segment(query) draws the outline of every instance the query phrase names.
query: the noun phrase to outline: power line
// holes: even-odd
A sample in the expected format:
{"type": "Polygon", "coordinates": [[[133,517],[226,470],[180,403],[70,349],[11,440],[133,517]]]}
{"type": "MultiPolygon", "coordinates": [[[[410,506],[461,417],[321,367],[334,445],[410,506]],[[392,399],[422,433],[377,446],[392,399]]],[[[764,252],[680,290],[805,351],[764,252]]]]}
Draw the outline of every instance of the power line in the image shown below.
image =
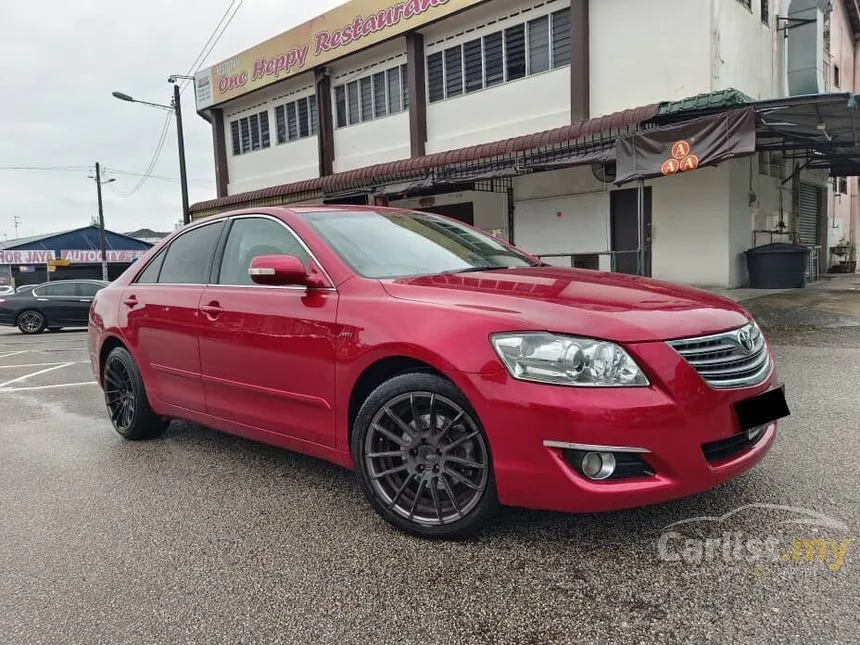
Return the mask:
{"type": "Polygon", "coordinates": [[[114,188],[114,192],[124,197],[129,197],[136,193],[146,182],[155,166],[163,149],[170,126],[170,121],[172,114],[168,114],[165,119],[160,137],[157,146],[149,163],[143,174],[140,175],[141,179],[130,190],[125,192],[114,188]]]}
{"type": "MultiPolygon", "coordinates": [[[[201,68],[203,63],[221,38],[235,17],[245,0],[231,0],[230,4],[208,39],[190,67],[191,72],[185,75],[190,76],[201,68]],[[235,9],[225,23],[224,18],[236,4],[235,9]],[[215,36],[218,30],[220,26],[222,31],[215,36]],[[209,47],[207,52],[207,44],[209,47]]],[[[148,179],[157,163],[164,146],[172,113],[167,113],[160,138],[149,164],[138,182],[128,191],[121,191],[112,186],[112,190],[117,194],[123,197],[130,197],[142,188],[148,179]]],[[[189,79],[182,79],[180,86],[180,93],[184,91],[188,84],[189,79]]]]}
{"type": "MultiPolygon", "coordinates": [[[[105,168],[103,173],[110,173],[129,176],[138,177],[145,176],[142,174],[129,171],[119,170],[112,168],[105,168]]],[[[153,179],[158,179],[176,182],[182,181],[177,177],[172,177],[153,175],[148,176],[153,179]]],[[[195,180],[188,180],[192,183],[199,183],[214,184],[215,182],[211,180],[197,179],[195,180]]]]}
{"type": "Polygon", "coordinates": [[[78,172],[91,170],[88,166],[0,166],[0,171],[44,171],[67,172],[78,172]]]}
{"type": "MultiPolygon", "coordinates": [[[[49,172],[69,172],[73,173],[92,172],[92,166],[0,166],[0,171],[5,171],[16,172],[20,171],[49,172]]],[[[144,174],[120,169],[102,167],[102,174],[105,175],[109,172],[113,174],[134,177],[141,177],[145,176],[144,174]]],[[[155,175],[149,174],[148,178],[174,182],[180,182],[181,178],[155,175]]],[[[188,182],[198,184],[214,184],[215,182],[211,180],[199,179],[192,179],[188,182]]]]}
{"type": "MultiPolygon", "coordinates": [[[[205,43],[189,68],[185,75],[190,76],[197,72],[200,68],[195,66],[202,64],[205,59],[205,55],[206,50],[209,45],[224,21],[227,17],[237,0],[231,0],[231,1],[205,43]]],[[[189,79],[183,79],[182,86],[187,85],[189,79]]]]}
{"type": "MultiPolygon", "coordinates": [[[[245,0],[238,0],[238,4],[236,5],[235,9],[226,22],[218,35],[214,40],[206,53],[199,61],[199,63],[192,73],[186,74],[188,76],[195,74],[202,68],[208,57],[214,49],[239,11],[244,1],[245,0]]],[[[190,79],[184,79],[179,91],[183,93],[189,84],[190,79]]]]}

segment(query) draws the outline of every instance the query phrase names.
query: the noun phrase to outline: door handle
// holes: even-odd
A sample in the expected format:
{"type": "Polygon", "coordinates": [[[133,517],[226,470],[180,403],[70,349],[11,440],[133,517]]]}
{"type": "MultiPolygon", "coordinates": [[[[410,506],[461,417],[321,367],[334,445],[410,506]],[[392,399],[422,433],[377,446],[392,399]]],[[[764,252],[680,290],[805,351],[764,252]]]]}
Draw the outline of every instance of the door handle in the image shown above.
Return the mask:
{"type": "Polygon", "coordinates": [[[129,307],[133,307],[136,306],[137,302],[136,296],[132,295],[123,300],[123,303],[129,307]]]}
{"type": "Polygon", "coordinates": [[[224,310],[217,301],[213,301],[205,305],[200,306],[200,310],[208,317],[211,319],[217,318],[224,310]]]}

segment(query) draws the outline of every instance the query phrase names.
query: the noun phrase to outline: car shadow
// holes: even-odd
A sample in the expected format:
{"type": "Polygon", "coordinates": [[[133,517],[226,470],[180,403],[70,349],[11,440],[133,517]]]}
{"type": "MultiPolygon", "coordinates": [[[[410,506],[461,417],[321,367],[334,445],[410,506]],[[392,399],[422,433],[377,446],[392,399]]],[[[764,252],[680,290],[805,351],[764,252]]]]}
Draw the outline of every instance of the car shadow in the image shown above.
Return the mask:
{"type": "MultiPolygon", "coordinates": [[[[709,515],[718,516],[744,505],[761,502],[788,503],[772,497],[779,488],[763,471],[756,469],[708,491],[690,497],[644,507],[602,513],[570,514],[503,507],[494,521],[479,534],[462,542],[482,545],[541,544],[566,545],[577,551],[643,546],[653,549],[654,541],[669,525],[682,519],[709,515]]],[[[182,445],[195,452],[200,451],[215,459],[230,459],[232,464],[256,469],[255,476],[284,477],[305,487],[318,488],[319,505],[314,508],[322,523],[347,511],[354,518],[364,516],[365,530],[397,533],[374,514],[357,489],[352,472],[329,462],[182,421],[174,421],[159,441],[182,445]]]]}

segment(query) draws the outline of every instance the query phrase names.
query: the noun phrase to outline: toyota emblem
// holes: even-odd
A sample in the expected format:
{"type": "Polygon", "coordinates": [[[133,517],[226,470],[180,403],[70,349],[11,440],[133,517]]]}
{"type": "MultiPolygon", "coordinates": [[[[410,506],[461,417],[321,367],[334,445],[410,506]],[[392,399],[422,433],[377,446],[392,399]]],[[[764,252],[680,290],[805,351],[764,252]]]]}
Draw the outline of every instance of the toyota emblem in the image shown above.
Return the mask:
{"type": "Polygon", "coordinates": [[[754,347],[754,343],[751,335],[748,330],[744,329],[739,332],[737,340],[741,348],[747,353],[752,353],[754,347]]]}

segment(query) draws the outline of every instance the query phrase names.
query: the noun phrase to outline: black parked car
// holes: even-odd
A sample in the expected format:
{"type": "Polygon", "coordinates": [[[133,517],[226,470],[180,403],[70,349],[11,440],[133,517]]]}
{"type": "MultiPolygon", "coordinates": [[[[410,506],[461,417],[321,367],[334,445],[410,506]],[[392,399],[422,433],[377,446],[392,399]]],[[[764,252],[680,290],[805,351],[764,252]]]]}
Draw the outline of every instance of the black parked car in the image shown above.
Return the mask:
{"type": "Polygon", "coordinates": [[[0,325],[17,326],[24,334],[38,334],[47,329],[52,331],[67,327],[87,327],[90,306],[96,293],[110,283],[100,280],[63,280],[40,284],[28,291],[0,296],[0,325]]]}

